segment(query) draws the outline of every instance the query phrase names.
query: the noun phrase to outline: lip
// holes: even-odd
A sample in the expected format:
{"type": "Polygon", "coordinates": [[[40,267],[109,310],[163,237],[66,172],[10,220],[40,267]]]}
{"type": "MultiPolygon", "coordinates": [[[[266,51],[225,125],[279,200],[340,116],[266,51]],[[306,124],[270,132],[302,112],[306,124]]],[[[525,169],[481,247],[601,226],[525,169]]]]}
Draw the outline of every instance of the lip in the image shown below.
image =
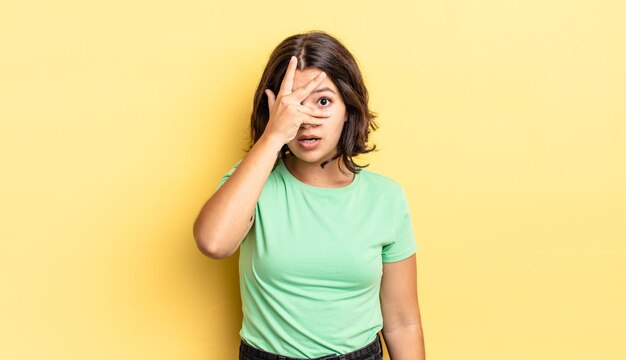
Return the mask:
{"type": "Polygon", "coordinates": [[[304,139],[316,138],[321,139],[321,137],[314,134],[304,134],[299,137],[298,136],[298,141],[304,139]]]}
{"type": "Polygon", "coordinates": [[[319,138],[319,139],[312,143],[309,143],[302,141],[299,139],[297,142],[301,148],[307,149],[308,150],[316,148],[321,142],[321,138],[319,138]]]}

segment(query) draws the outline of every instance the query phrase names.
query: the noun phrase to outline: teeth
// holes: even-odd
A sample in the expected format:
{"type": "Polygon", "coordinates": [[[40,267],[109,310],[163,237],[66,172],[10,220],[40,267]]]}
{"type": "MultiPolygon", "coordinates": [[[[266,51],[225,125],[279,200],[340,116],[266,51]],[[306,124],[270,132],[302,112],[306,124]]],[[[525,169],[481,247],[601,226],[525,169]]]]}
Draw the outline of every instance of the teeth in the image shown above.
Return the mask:
{"type": "Polygon", "coordinates": [[[302,141],[310,143],[317,141],[317,139],[303,139],[300,141],[302,141]]]}

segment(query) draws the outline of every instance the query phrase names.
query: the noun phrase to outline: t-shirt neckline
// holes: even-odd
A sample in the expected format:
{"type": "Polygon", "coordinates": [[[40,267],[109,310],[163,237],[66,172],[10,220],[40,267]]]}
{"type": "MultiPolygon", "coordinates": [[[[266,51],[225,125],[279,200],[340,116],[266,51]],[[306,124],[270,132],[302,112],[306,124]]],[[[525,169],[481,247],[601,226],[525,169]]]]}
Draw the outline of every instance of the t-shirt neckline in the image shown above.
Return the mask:
{"type": "Polygon", "coordinates": [[[341,187],[320,187],[307,184],[301,181],[294,176],[287,168],[282,158],[279,158],[279,162],[277,167],[284,176],[287,181],[300,189],[318,194],[327,195],[337,195],[346,193],[352,190],[357,186],[360,181],[361,175],[364,169],[361,169],[361,171],[355,174],[353,181],[349,184],[341,187]]]}

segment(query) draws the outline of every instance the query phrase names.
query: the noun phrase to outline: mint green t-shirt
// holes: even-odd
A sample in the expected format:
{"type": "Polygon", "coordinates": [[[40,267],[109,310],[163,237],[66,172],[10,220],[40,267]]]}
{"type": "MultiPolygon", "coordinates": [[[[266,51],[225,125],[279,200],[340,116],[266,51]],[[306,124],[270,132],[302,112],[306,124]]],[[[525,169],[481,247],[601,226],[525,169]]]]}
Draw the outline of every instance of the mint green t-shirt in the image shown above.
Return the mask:
{"type": "MultiPolygon", "coordinates": [[[[313,358],[331,354],[342,354],[364,347],[375,339],[383,324],[379,295],[382,275],[382,263],[403,260],[417,251],[408,203],[402,186],[394,180],[363,167],[349,185],[337,188],[324,188],[305,184],[293,176],[285,166],[281,158],[267,179],[255,208],[255,222],[239,247],[239,276],[243,315],[240,337],[249,345],[268,352],[291,357],[313,358]]],[[[218,188],[226,181],[243,160],[239,160],[219,182],[218,188]]]]}

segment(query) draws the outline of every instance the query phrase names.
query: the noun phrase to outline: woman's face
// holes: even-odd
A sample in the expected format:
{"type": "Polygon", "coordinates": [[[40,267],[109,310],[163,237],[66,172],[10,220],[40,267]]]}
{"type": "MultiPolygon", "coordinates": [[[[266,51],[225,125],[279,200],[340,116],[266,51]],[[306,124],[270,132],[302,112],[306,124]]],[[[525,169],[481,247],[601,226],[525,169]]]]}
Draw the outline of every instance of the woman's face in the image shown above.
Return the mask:
{"type": "MultiPolygon", "coordinates": [[[[292,154],[296,157],[304,161],[312,163],[320,163],[332,157],[337,151],[337,147],[342,131],[344,123],[347,119],[346,108],[339,92],[329,75],[303,100],[302,104],[314,108],[328,109],[330,117],[326,118],[324,124],[320,125],[302,124],[296,137],[287,144],[292,154]],[[310,144],[299,141],[300,137],[310,135],[320,139],[316,143],[310,144]]],[[[292,91],[295,91],[304,86],[322,71],[316,68],[308,68],[303,71],[296,70],[294,77],[292,91]]]]}

